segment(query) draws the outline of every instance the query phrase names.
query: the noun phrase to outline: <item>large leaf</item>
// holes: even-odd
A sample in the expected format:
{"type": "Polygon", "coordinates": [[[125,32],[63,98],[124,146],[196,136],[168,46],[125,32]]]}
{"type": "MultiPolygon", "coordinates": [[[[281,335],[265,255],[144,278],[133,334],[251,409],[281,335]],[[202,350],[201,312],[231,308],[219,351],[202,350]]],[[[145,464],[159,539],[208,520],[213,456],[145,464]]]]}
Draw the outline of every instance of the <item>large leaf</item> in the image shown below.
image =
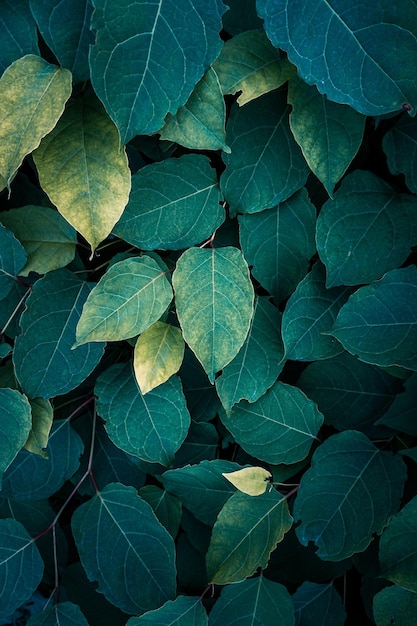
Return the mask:
{"type": "Polygon", "coordinates": [[[173,539],[158,521],[149,504],[140,498],[134,488],[115,483],[109,485],[89,501],[78,508],[72,518],[72,529],[81,561],[89,579],[98,581],[98,590],[113,604],[129,614],[140,614],[160,606],[166,601],[175,597],[175,552],[173,539]]]}
{"type": "Polygon", "coordinates": [[[165,311],[172,300],[172,288],[164,272],[155,260],[148,255],[120,260],[112,265],[92,290],[84,305],[76,330],[77,346],[88,342],[121,340],[133,337],[141,333],[158,320],[165,311]]]}
{"type": "Polygon", "coordinates": [[[308,0],[304,3],[273,0],[257,0],[258,15],[264,19],[266,32],[274,45],[286,51],[291,62],[297,66],[299,74],[306,82],[317,85],[320,92],[337,102],[349,104],[365,115],[379,115],[402,109],[403,103],[409,103],[412,109],[417,105],[417,85],[414,79],[417,60],[417,42],[416,38],[417,8],[413,2],[403,2],[394,6],[390,0],[367,4],[358,10],[349,3],[330,3],[325,0],[308,0]]]}
{"type": "Polygon", "coordinates": [[[207,571],[209,581],[214,584],[224,584],[241,581],[254,574],[257,569],[266,567],[271,552],[282,539],[294,521],[289,513],[286,497],[273,490],[255,497],[239,492],[235,493],[224,505],[218,516],[213,528],[209,549],[206,557],[207,571]]]}
{"type": "Polygon", "coordinates": [[[66,269],[61,269],[47,274],[35,283],[27,302],[27,306],[21,318],[22,332],[16,339],[13,357],[17,379],[25,393],[31,398],[42,397],[46,399],[66,393],[76,387],[88,376],[98,363],[104,351],[103,344],[83,346],[74,350],[71,349],[75,339],[75,329],[80,316],[82,307],[92,287],[80,280],[66,269]]]}
{"type": "Polygon", "coordinates": [[[417,159],[417,120],[407,115],[403,114],[383,137],[383,149],[387,156],[388,164],[390,170],[392,174],[397,175],[403,172],[408,187],[413,193],[417,193],[417,181],[416,177],[417,159]]]}
{"type": "Polygon", "coordinates": [[[128,201],[131,183],[131,177],[125,150],[121,147],[117,129],[96,97],[90,91],[81,99],[73,100],[66,109],[64,114],[52,132],[43,140],[33,156],[38,172],[41,186],[64,217],[90,244],[94,251],[100,242],[108,236],[114,225],[120,217],[128,201]]]}
{"type": "Polygon", "coordinates": [[[0,300],[5,298],[13,288],[15,282],[15,278],[24,266],[26,262],[26,254],[24,249],[20,242],[16,238],[11,230],[0,224],[0,300]]]}
{"type": "Polygon", "coordinates": [[[63,112],[65,104],[71,93],[71,73],[47,62],[38,56],[30,54],[19,59],[10,65],[3,74],[0,80],[0,118],[2,122],[0,129],[0,143],[2,147],[0,154],[0,189],[7,187],[10,191],[10,184],[25,156],[37,148],[42,138],[53,129],[63,112]]]}
{"type": "Polygon", "coordinates": [[[364,550],[370,543],[375,533],[380,533],[392,515],[398,511],[405,477],[405,467],[401,459],[388,452],[378,450],[366,436],[356,431],[345,431],[330,437],[318,447],[313,455],[311,468],[303,475],[294,505],[294,519],[300,523],[296,528],[297,535],[302,545],[306,545],[312,540],[318,548],[317,553],[323,560],[339,561],[364,550]]]}
{"type": "Polygon", "coordinates": [[[293,137],[289,127],[288,115],[290,108],[287,104],[285,91],[281,89],[264,95],[240,109],[236,106],[232,111],[226,128],[226,138],[232,154],[223,156],[227,168],[221,177],[221,187],[225,198],[229,204],[232,217],[238,213],[256,213],[286,200],[294,193],[303,186],[307,178],[308,169],[299,147],[293,137]]]}
{"type": "Polygon", "coordinates": [[[346,610],[339,595],[331,582],[326,584],[317,584],[312,582],[306,581],[296,591],[293,596],[296,621],[296,626],[307,626],[315,624],[320,624],[320,626],[344,626],[346,618],[346,610]]]}
{"type": "Polygon", "coordinates": [[[377,424],[387,426],[394,430],[412,435],[417,436],[417,424],[416,420],[417,402],[417,373],[414,373],[404,384],[405,390],[396,396],[393,402],[389,408],[378,421],[377,424]]]}
{"type": "Polygon", "coordinates": [[[31,407],[26,397],[14,389],[0,389],[1,422],[0,429],[0,489],[2,481],[2,474],[12,462],[25,443],[29,435],[31,427],[31,407]]]}
{"type": "Polygon", "coordinates": [[[390,626],[397,624],[403,626],[414,626],[415,616],[417,613],[417,594],[395,585],[383,589],[374,596],[373,603],[373,615],[376,626],[390,626]]]}
{"type": "Polygon", "coordinates": [[[226,9],[220,0],[216,0],[209,5],[203,0],[186,0],[179,5],[173,0],[166,2],[140,0],[132,4],[129,0],[118,0],[114,3],[103,0],[94,0],[94,10],[91,27],[97,30],[95,45],[90,48],[91,79],[94,89],[119,129],[122,140],[125,144],[136,135],[153,133],[161,128],[167,113],[174,114],[187,100],[195,85],[217,56],[221,47],[219,33],[222,27],[221,16],[226,9]]]}
{"type": "Polygon", "coordinates": [[[27,622],[27,626],[89,626],[86,619],[78,606],[68,601],[65,601],[57,604],[51,608],[44,610],[40,613],[31,616],[27,622]]]}
{"type": "Polygon", "coordinates": [[[219,204],[220,194],[215,170],[210,165],[208,158],[202,155],[190,154],[176,159],[172,158],[161,162],[157,162],[140,169],[132,178],[132,189],[129,201],[123,214],[113,231],[117,236],[142,249],[167,249],[174,250],[186,248],[208,239],[224,220],[225,214],[223,207],[219,204]]]}
{"type": "Polygon", "coordinates": [[[254,293],[247,264],[242,254],[237,248],[227,247],[216,249],[190,248],[179,258],[173,277],[177,315],[183,332],[184,339],[199,359],[213,384],[216,373],[228,364],[240,350],[246,338],[253,312],[254,293]]]}
{"type": "Polygon", "coordinates": [[[173,601],[168,601],[160,608],[149,612],[138,618],[133,617],[128,620],[126,626],[146,626],[150,625],[161,626],[207,626],[208,622],[207,614],[201,602],[201,598],[188,597],[180,595],[173,601]]]}
{"type": "Polygon", "coordinates": [[[3,0],[1,5],[0,24],[0,76],[9,65],[19,58],[31,53],[35,54],[39,54],[38,41],[36,25],[29,7],[28,0],[3,0]]]}

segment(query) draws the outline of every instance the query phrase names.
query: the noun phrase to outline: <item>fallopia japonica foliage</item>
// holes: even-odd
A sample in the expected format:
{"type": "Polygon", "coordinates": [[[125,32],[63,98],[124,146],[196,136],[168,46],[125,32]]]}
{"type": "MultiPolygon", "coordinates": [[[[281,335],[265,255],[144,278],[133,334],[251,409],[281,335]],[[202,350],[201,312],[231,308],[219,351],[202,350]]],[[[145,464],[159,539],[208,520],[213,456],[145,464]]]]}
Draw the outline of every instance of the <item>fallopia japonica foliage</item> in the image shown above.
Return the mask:
{"type": "Polygon", "coordinates": [[[270,626],[365,624],[415,626],[417,610],[417,482],[417,331],[417,7],[410,0],[164,0],[2,0],[0,14],[0,624],[119,626],[217,626],[261,623],[270,626]]]}

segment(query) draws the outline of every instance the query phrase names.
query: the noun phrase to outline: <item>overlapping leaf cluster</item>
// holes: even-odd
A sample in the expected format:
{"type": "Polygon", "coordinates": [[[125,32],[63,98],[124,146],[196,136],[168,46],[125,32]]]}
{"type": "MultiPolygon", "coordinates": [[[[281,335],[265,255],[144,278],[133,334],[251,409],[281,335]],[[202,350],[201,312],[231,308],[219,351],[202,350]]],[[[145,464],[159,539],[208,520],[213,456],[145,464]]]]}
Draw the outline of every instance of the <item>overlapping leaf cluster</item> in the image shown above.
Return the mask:
{"type": "Polygon", "coordinates": [[[416,197],[417,9],[413,2],[233,0],[148,0],[3,0],[0,9],[0,185],[1,189],[0,242],[0,623],[117,625],[176,624],[183,626],[343,624],[352,607],[340,591],[363,584],[362,619],[380,626],[393,623],[413,626],[417,609],[416,438],[417,380],[417,201],[416,197]]]}

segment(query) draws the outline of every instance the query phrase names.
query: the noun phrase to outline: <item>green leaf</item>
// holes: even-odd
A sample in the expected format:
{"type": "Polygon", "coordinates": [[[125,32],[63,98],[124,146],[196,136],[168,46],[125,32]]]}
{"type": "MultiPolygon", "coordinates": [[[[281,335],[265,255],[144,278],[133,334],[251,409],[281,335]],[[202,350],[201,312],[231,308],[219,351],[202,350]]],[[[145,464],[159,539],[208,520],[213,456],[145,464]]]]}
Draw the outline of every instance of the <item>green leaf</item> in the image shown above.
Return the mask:
{"type": "Polygon", "coordinates": [[[53,421],[53,408],[50,402],[41,398],[36,398],[30,401],[31,410],[32,414],[31,427],[27,440],[24,446],[27,451],[37,454],[43,458],[48,458],[45,449],[48,444],[49,436],[53,421]]]}
{"type": "Polygon", "coordinates": [[[416,149],[417,145],[417,120],[408,116],[403,114],[383,137],[382,145],[387,158],[389,168],[392,174],[397,175],[403,172],[408,187],[413,193],[417,193],[417,182],[416,178],[417,156],[416,149]]]}
{"type": "Polygon", "coordinates": [[[72,518],[72,529],[81,561],[89,579],[98,581],[98,590],[113,604],[128,614],[138,614],[159,607],[167,600],[175,597],[175,556],[173,539],[158,521],[149,504],[140,498],[132,487],[127,487],[117,484],[108,484],[106,488],[76,510],[72,518]],[[106,545],[112,549],[105,549],[106,545]]]}
{"type": "Polygon", "coordinates": [[[39,54],[37,31],[36,30],[36,24],[31,13],[27,0],[3,0],[1,8],[0,23],[0,76],[6,68],[19,58],[27,54],[39,54]]]}
{"type": "Polygon", "coordinates": [[[315,209],[308,197],[306,190],[302,189],[285,202],[274,208],[255,215],[243,215],[238,218],[240,230],[240,240],[243,252],[248,263],[252,268],[253,275],[269,293],[273,295],[277,304],[290,295],[308,271],[310,258],[315,254],[315,230],[316,214],[315,209]]]}
{"type": "Polygon", "coordinates": [[[394,585],[383,589],[374,596],[373,605],[373,614],[376,626],[391,626],[395,625],[402,626],[414,626],[415,618],[417,611],[417,594],[404,589],[396,585],[394,585]]]}
{"type": "Polygon", "coordinates": [[[294,609],[291,597],[284,586],[270,580],[261,575],[236,584],[226,586],[221,590],[221,594],[210,613],[209,626],[251,626],[258,624],[264,626],[294,626],[294,609]]]}
{"type": "Polygon", "coordinates": [[[147,255],[125,259],[112,265],[92,290],[84,305],[80,319],[77,325],[75,347],[93,341],[113,341],[131,338],[141,333],[157,321],[166,310],[172,299],[172,288],[165,274],[155,260],[147,255]]]}
{"type": "Polygon", "coordinates": [[[140,169],[132,178],[132,189],[128,205],[113,230],[117,236],[142,249],[163,249],[178,250],[194,245],[210,237],[215,230],[223,223],[225,215],[224,208],[219,204],[220,194],[215,170],[211,167],[208,158],[202,155],[191,154],[154,163],[140,169]]]}
{"type": "Polygon", "coordinates": [[[417,270],[415,265],[387,272],[381,280],[357,290],[341,309],[331,332],[343,344],[344,348],[366,362],[384,367],[396,365],[417,371],[417,354],[415,350],[417,339],[417,270]]]}
{"type": "Polygon", "coordinates": [[[326,286],[353,285],[368,283],[382,276],[385,272],[400,267],[410,253],[410,248],[417,243],[417,200],[411,195],[398,193],[387,183],[370,172],[357,170],[344,179],[333,200],[328,200],[322,207],[317,222],[317,247],[319,255],[327,270],[326,286]],[[370,249],[374,250],[374,254],[369,254],[370,249]]]}
{"type": "Polygon", "coordinates": [[[243,401],[234,407],[229,418],[223,418],[224,424],[244,450],[258,459],[274,464],[284,463],[291,464],[304,459],[307,455],[323,422],[323,416],[317,409],[316,405],[310,400],[296,387],[277,381],[260,399],[253,403],[243,401]]]}
{"type": "Polygon", "coordinates": [[[236,357],[224,368],[222,373],[216,380],[216,389],[225,410],[229,412],[234,405],[243,399],[253,402],[259,399],[275,381],[282,370],[284,353],[282,341],[279,332],[281,321],[281,316],[278,310],[265,298],[255,297],[254,312],[250,328],[245,342],[236,357]]]}
{"type": "Polygon", "coordinates": [[[75,339],[75,329],[80,316],[82,307],[91,288],[88,284],[81,281],[67,270],[61,269],[47,274],[35,283],[27,302],[26,308],[21,318],[21,333],[16,339],[13,358],[17,378],[24,392],[31,398],[41,397],[46,399],[66,393],[79,385],[91,372],[99,362],[104,351],[104,345],[83,346],[74,350],[70,349],[75,339]]]}
{"type": "Polygon", "coordinates": [[[387,426],[392,429],[398,431],[412,435],[417,436],[416,409],[417,411],[417,373],[414,373],[404,384],[405,390],[397,395],[389,408],[377,422],[377,425],[382,425],[387,426]]]}
{"type": "Polygon", "coordinates": [[[180,377],[182,381],[185,396],[187,401],[187,405],[193,420],[197,422],[205,422],[213,419],[217,414],[221,404],[215,388],[209,381],[200,363],[194,355],[192,351],[186,348],[183,363],[180,372],[180,377]]]}
{"type": "Polygon", "coordinates": [[[356,431],[345,431],[330,437],[319,446],[313,455],[311,468],[303,475],[294,505],[294,520],[302,523],[296,527],[296,533],[302,545],[306,545],[312,540],[318,548],[317,555],[324,560],[339,561],[364,550],[370,543],[375,533],[380,533],[392,515],[398,510],[405,480],[405,467],[401,459],[388,452],[378,450],[366,436],[356,431]]]}
{"type": "Polygon", "coordinates": [[[274,490],[255,497],[239,492],[235,493],[224,505],[218,516],[214,525],[210,544],[206,559],[208,579],[213,584],[223,584],[239,582],[253,575],[257,569],[266,567],[271,552],[282,539],[291,526],[293,519],[289,513],[286,499],[279,493],[274,490]]]}
{"type": "Polygon", "coordinates": [[[96,30],[95,45],[90,48],[91,79],[94,89],[119,129],[122,141],[126,143],[136,135],[153,133],[161,128],[167,113],[175,114],[186,101],[197,83],[217,56],[221,47],[219,33],[222,27],[221,16],[226,9],[220,0],[208,4],[203,0],[187,0],[179,6],[171,0],[167,3],[155,2],[151,4],[143,0],[131,4],[128,0],[119,0],[110,3],[104,0],[94,0],[95,9],[92,19],[92,28],[96,30]]]}
{"type": "Polygon", "coordinates": [[[1,497],[0,500],[0,518],[5,519],[12,518],[23,525],[26,531],[35,539],[54,521],[55,514],[48,500],[39,500],[19,501],[1,497]]]}
{"type": "Polygon", "coordinates": [[[320,94],[316,88],[307,84],[298,77],[292,77],[289,82],[288,99],[293,108],[290,117],[290,128],[311,170],[323,184],[328,194],[332,197],[334,188],[349,166],[356,154],[362,141],[366,118],[348,106],[335,103],[320,94]]]}
{"type": "Polygon", "coordinates": [[[29,599],[38,586],[42,578],[44,566],[36,544],[21,523],[11,519],[1,519],[0,524],[0,587],[2,591],[0,598],[0,615],[4,618],[10,617],[14,611],[29,599]]]}
{"type": "Polygon", "coordinates": [[[188,597],[180,595],[173,601],[168,601],[161,608],[148,612],[141,617],[137,618],[134,617],[129,619],[126,626],[145,626],[153,624],[157,626],[208,626],[208,621],[207,614],[201,602],[201,598],[188,597]]]}
{"type": "Polygon", "coordinates": [[[116,364],[108,369],[98,378],[95,388],[97,399],[97,411],[106,422],[105,427],[109,436],[116,445],[126,452],[134,455],[145,461],[169,466],[173,461],[175,453],[185,439],[190,423],[190,418],[186,405],[179,378],[175,376],[144,396],[140,392],[131,364],[116,364]]]}
{"type": "Polygon", "coordinates": [[[268,471],[261,467],[248,467],[232,472],[230,472],[221,474],[241,492],[251,496],[257,496],[265,493],[267,488],[270,484],[273,475],[268,471]]]}
{"type": "Polygon", "coordinates": [[[53,129],[63,112],[65,104],[71,93],[71,73],[47,62],[38,56],[30,54],[19,59],[7,68],[0,79],[0,118],[2,122],[0,129],[0,143],[2,147],[0,155],[0,189],[7,187],[10,192],[10,185],[25,156],[37,148],[42,138],[53,129]]]}
{"type": "Polygon", "coordinates": [[[31,427],[31,408],[27,398],[18,391],[11,389],[2,389],[0,391],[1,420],[0,435],[0,489],[2,481],[2,475],[12,462],[25,443],[29,435],[31,427]]]}
{"type": "Polygon", "coordinates": [[[68,601],[62,602],[49,609],[44,610],[40,613],[31,616],[27,622],[27,626],[55,626],[59,624],[59,626],[88,626],[88,623],[78,606],[68,601]]]}
{"type": "Polygon", "coordinates": [[[120,140],[117,129],[93,93],[89,90],[82,99],[72,101],[54,129],[42,142],[33,155],[38,172],[41,186],[66,220],[88,241],[94,251],[100,242],[106,238],[121,215],[128,201],[131,183],[131,179],[126,152],[120,145],[120,140]]]}
{"type": "Polygon", "coordinates": [[[173,275],[173,282],[177,314],[185,340],[201,362],[209,378],[210,382],[214,382],[215,374],[229,363],[239,351],[247,336],[253,312],[254,293],[247,264],[242,254],[237,248],[227,247],[218,249],[208,249],[192,248],[183,253],[179,259],[173,275]]]}
{"type": "Polygon", "coordinates": [[[213,66],[218,76],[223,94],[233,94],[241,92],[237,99],[237,103],[241,106],[262,95],[280,87],[294,74],[295,68],[285,59],[280,57],[279,53],[270,43],[264,31],[250,30],[241,33],[226,42],[213,66]]]}
{"type": "Polygon", "coordinates": [[[317,584],[312,582],[306,581],[297,589],[293,596],[296,621],[295,622],[296,626],[308,626],[320,623],[321,626],[344,626],[346,617],[346,611],[341,599],[334,587],[332,582],[325,584],[317,584]]]}
{"type": "Polygon", "coordinates": [[[286,92],[282,89],[264,95],[240,109],[236,106],[232,108],[226,131],[226,139],[232,153],[223,157],[227,168],[220,178],[221,188],[230,208],[230,213],[232,217],[239,213],[256,213],[286,200],[304,185],[307,179],[308,169],[299,147],[293,137],[289,127],[288,115],[290,108],[286,101],[286,92]]]}
{"type": "Polygon", "coordinates": [[[222,92],[218,77],[215,71],[211,66],[198,83],[187,102],[179,109],[175,115],[167,114],[164,125],[160,131],[161,140],[173,141],[190,149],[207,150],[223,150],[228,153],[230,149],[226,144],[225,122],[226,118],[226,110],[222,92]]]}
{"type": "Polygon", "coordinates": [[[188,464],[195,464],[201,461],[215,459],[218,453],[219,441],[219,434],[214,424],[209,422],[197,422],[192,419],[191,425],[184,442],[176,454],[175,459],[175,467],[181,467],[188,464]]]}
{"type": "Polygon", "coordinates": [[[181,502],[174,496],[166,491],[155,485],[146,485],[139,490],[139,496],[151,506],[153,511],[162,525],[167,529],[174,540],[177,535],[181,518],[182,508],[181,502]]]}
{"type": "MultiPolygon", "coordinates": [[[[0,224],[0,300],[7,297],[14,285],[15,278],[26,262],[26,254],[24,249],[20,242],[16,238],[11,230],[0,224]]],[[[3,218],[3,213],[0,217],[3,218]]]]}
{"type": "Polygon", "coordinates": [[[382,0],[378,3],[368,4],[360,11],[353,10],[349,3],[340,3],[334,6],[323,0],[309,0],[303,4],[303,10],[287,1],[282,3],[272,0],[257,0],[258,15],[265,21],[264,27],[273,44],[286,51],[291,62],[296,65],[300,76],[310,84],[317,84],[320,93],[327,94],[330,100],[350,105],[364,115],[379,115],[402,109],[403,103],[410,103],[413,112],[417,102],[417,86],[414,80],[417,57],[417,45],[416,36],[417,10],[414,3],[406,2],[393,6],[391,0],[382,0]],[[396,51],[395,55],[390,54],[392,49],[396,51]]]}
{"type": "Polygon", "coordinates": [[[225,4],[231,8],[223,15],[223,22],[224,28],[228,34],[235,35],[248,30],[262,28],[262,21],[258,16],[256,10],[256,3],[252,0],[226,0],[225,4]]]}
{"type": "Polygon", "coordinates": [[[74,258],[77,241],[76,232],[58,212],[48,207],[30,205],[2,213],[1,218],[2,224],[11,230],[24,247],[27,257],[26,265],[18,271],[21,276],[28,276],[31,271],[41,274],[67,266],[74,258]]]}

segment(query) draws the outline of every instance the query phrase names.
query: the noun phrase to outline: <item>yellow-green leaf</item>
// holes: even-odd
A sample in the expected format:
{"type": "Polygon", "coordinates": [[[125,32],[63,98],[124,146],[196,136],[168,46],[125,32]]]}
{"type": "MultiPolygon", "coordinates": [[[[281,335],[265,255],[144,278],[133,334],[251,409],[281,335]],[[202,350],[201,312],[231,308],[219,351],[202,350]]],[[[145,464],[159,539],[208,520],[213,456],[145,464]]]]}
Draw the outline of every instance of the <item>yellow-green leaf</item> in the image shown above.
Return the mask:
{"type": "Polygon", "coordinates": [[[261,467],[248,467],[229,473],[222,473],[222,475],[240,491],[248,495],[257,496],[265,493],[266,489],[272,478],[272,473],[261,467]]]}
{"type": "Polygon", "coordinates": [[[32,416],[32,427],[24,447],[28,451],[38,455],[46,459],[49,455],[44,451],[47,446],[50,432],[53,420],[53,408],[50,402],[42,398],[36,398],[30,401],[32,416]]]}

